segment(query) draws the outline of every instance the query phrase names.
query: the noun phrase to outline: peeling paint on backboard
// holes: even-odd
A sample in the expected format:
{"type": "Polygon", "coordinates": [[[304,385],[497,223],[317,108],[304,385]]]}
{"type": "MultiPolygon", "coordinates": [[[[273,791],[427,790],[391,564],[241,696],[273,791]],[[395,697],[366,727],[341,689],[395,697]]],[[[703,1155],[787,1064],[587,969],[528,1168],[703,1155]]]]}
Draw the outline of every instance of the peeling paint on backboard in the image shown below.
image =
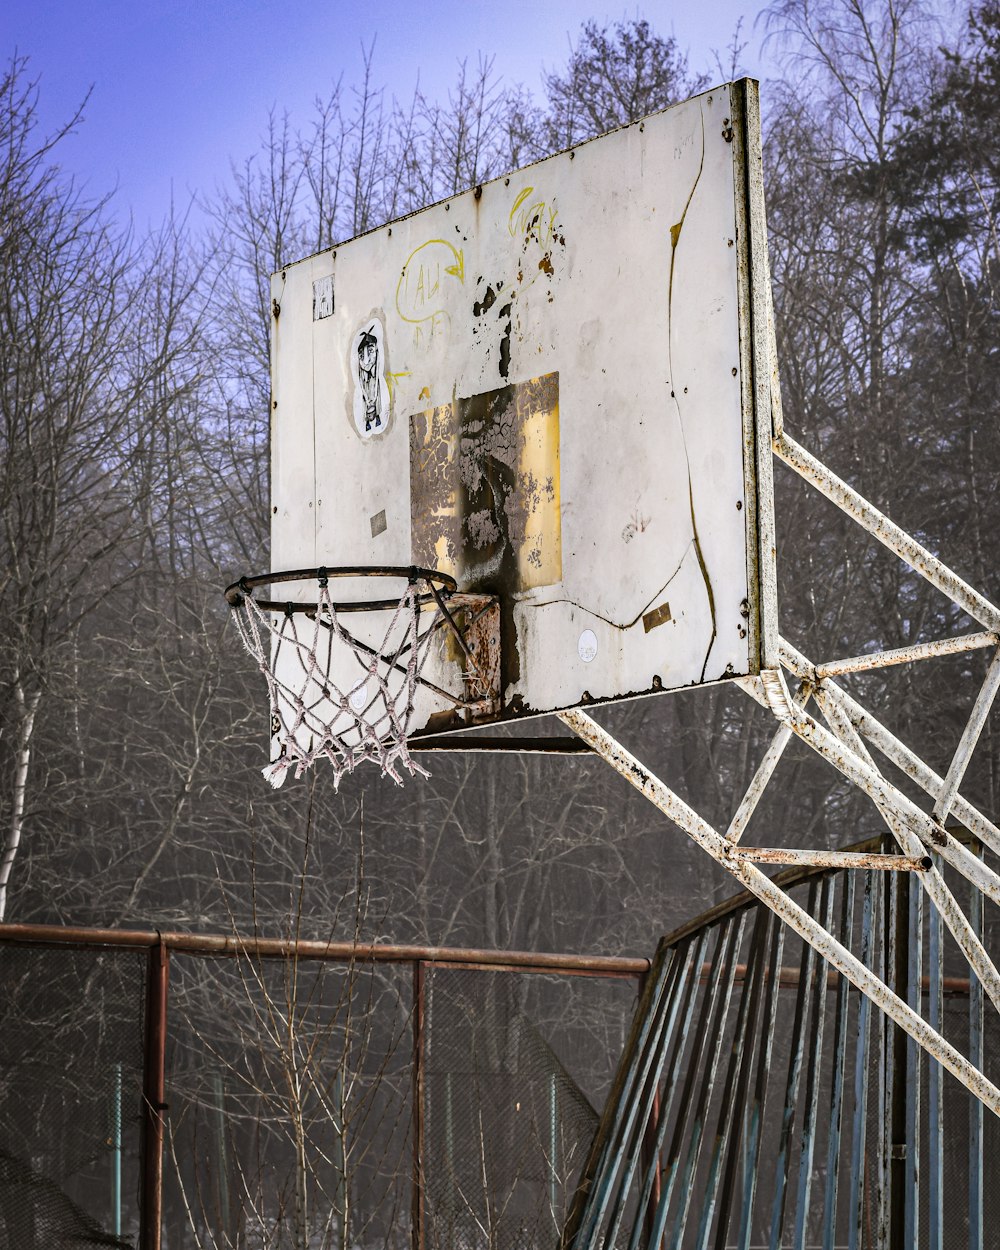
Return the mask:
{"type": "Polygon", "coordinates": [[[455,575],[464,588],[511,594],[559,582],[562,576],[562,555],[559,478],[559,403],[558,374],[551,374],[412,414],[410,421],[411,532],[414,563],[455,575]]]}

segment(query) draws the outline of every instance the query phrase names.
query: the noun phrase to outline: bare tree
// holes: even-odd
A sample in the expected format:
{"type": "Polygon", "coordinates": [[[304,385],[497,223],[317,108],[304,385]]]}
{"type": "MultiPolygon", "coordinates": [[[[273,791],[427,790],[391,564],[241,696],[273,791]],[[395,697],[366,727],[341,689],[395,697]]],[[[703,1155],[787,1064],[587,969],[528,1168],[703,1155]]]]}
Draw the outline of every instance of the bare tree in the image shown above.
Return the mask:
{"type": "MultiPolygon", "coordinates": [[[[409,1005],[399,993],[399,972],[358,958],[334,965],[291,956],[277,961],[247,954],[221,965],[201,965],[182,989],[180,1007],[185,1056],[172,1083],[176,1109],[170,1124],[176,1191],[200,1247],[289,1246],[296,1250],[345,1250],[356,1244],[388,1244],[408,1199],[410,1103],[408,1033],[409,1005]],[[210,1007],[221,1000],[228,1006],[221,1016],[210,1007]]],[[[368,912],[370,891],[364,868],[364,835],[361,831],[354,876],[335,905],[323,889],[314,897],[310,883],[315,867],[311,833],[307,829],[282,931],[291,941],[299,937],[317,911],[322,909],[328,937],[347,930],[358,947],[379,924],[368,912]]],[[[273,927],[272,900],[266,899],[266,922],[273,927]]]]}
{"type": "Polygon", "coordinates": [[[645,18],[634,18],[603,26],[592,20],[584,23],[578,42],[571,46],[568,65],[562,73],[553,70],[544,76],[549,107],[545,121],[546,145],[550,151],[569,146],[633,121],[696,93],[709,83],[706,76],[689,72],[687,59],[672,36],[658,36],[645,18]]]}
{"type": "Polygon", "coordinates": [[[3,451],[0,485],[0,541],[4,549],[2,649],[0,655],[6,725],[5,845],[0,868],[0,918],[4,915],[10,876],[24,830],[32,746],[43,700],[61,682],[66,648],[83,621],[130,570],[117,557],[132,522],[135,502],[125,487],[127,455],[126,417],[137,386],[122,350],[137,297],[131,242],[106,222],[104,202],[86,202],[51,161],[50,152],[68,128],[47,139],[35,136],[37,91],[20,59],[8,67],[0,84],[0,145],[4,154],[0,181],[0,215],[5,281],[0,306],[0,439],[3,451]]]}

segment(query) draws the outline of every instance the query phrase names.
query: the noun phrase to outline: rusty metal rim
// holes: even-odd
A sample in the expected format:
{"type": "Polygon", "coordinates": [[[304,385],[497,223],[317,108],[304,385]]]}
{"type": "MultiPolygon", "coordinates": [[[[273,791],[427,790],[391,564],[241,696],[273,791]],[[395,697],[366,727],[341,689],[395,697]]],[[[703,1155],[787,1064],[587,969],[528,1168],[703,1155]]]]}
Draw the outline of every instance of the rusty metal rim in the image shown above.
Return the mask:
{"type": "MultiPolygon", "coordinates": [[[[314,581],[325,587],[327,580],[351,577],[405,579],[410,586],[423,581],[429,589],[416,597],[416,603],[421,606],[437,601],[435,587],[448,598],[457,592],[457,582],[449,575],[437,570],[410,566],[348,566],[332,567],[321,566],[310,569],[288,570],[243,576],[225,588],[224,595],[230,607],[237,608],[260,586],[302,581],[314,581]]],[[[394,599],[372,599],[333,603],[333,609],[339,613],[382,611],[392,610],[399,606],[399,596],[394,599]]],[[[261,611],[315,613],[318,601],[286,601],[258,599],[254,601],[261,611]]]]}

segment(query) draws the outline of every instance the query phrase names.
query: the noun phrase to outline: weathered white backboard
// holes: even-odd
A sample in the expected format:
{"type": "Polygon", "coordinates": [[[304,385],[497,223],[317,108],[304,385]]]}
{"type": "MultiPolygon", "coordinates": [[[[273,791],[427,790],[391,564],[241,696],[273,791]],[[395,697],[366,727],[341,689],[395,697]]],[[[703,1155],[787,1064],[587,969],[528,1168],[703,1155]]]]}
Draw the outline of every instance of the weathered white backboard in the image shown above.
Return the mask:
{"type": "MultiPolygon", "coordinates": [[[[273,276],[272,569],[412,564],[453,574],[461,588],[500,595],[502,677],[499,703],[487,719],[508,719],[754,673],[759,670],[758,516],[753,369],[754,324],[749,218],[756,209],[746,166],[745,82],[723,87],[290,266],[273,276]]],[[[471,722],[426,690],[418,701],[412,733],[471,722]]],[[[441,645],[425,671],[438,686],[461,692],[461,663],[455,646],[441,645]]],[[[345,598],[372,592],[357,584],[345,598]]]]}

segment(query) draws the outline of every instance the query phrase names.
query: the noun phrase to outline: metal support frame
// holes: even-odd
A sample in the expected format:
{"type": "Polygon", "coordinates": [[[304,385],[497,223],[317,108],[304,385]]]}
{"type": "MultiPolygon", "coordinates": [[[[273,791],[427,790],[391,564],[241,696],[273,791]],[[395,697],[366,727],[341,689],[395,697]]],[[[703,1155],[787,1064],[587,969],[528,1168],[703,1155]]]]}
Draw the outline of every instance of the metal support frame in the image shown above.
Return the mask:
{"type": "Polygon", "coordinates": [[[578,710],[559,714],[592,748],[739,881],[748,890],[779,915],[800,936],[947,1069],[1000,1117],[1000,1090],[889,988],[888,984],[868,968],[816,920],[759,869],[737,852],[729,842],[586,714],[578,710]]]}
{"type": "MultiPolygon", "coordinates": [[[[770,456],[758,455],[760,611],[761,670],[758,676],[736,679],[736,684],[775,717],[775,733],[725,832],[714,829],[591,718],[579,709],[559,714],[562,721],[851,982],[909,1036],[895,1071],[887,1069],[879,1079],[911,1082],[918,1068],[917,1045],[947,1069],[988,1108],[1000,1117],[1000,1091],[982,1073],[982,1045],[974,1030],[967,1058],[942,1036],[939,999],[941,942],[947,929],[968,962],[973,985],[1000,1012],[1000,973],[982,942],[982,898],[1000,905],[1000,874],[945,827],[945,819],[961,823],[978,843],[1000,856],[1000,828],[959,793],[961,783],[1000,689],[1000,610],[785,433],[782,428],[775,369],[763,368],[771,404],[766,418],[758,395],[758,447],[770,442],[774,454],[983,628],[979,631],[904,647],[814,663],[778,634],[775,584],[770,456]],[[920,967],[902,970],[908,954],[902,949],[878,970],[849,951],[846,935],[808,914],[755,864],[779,863],[860,869],[879,868],[912,874],[909,915],[901,915],[893,942],[905,945],[926,901],[934,937],[931,976],[934,987],[926,1020],[920,1014],[920,967]],[[869,797],[898,846],[898,855],[850,852],[819,848],[747,847],[740,841],[793,736],[804,743],[869,797]],[[995,651],[943,778],[837,683],[836,677],[994,647],[995,651]],[[881,770],[869,747],[898,768],[926,793],[930,810],[924,810],[881,770]],[[965,879],[973,899],[968,916],[943,878],[944,864],[965,879]],[[807,710],[814,701],[819,719],[807,710]]],[[[940,1085],[937,1075],[931,1085],[931,1119],[939,1115],[940,1085]]],[[[763,308],[764,340],[771,338],[768,308],[763,308]]]]}
{"type": "MultiPolygon", "coordinates": [[[[970,1097],[972,1123],[953,1096],[931,1132],[918,1066],[922,1055],[915,1041],[871,1012],[872,1002],[826,966],[811,943],[794,941],[773,911],[743,892],[661,940],[571,1206],[561,1244],[567,1250],[663,1250],[682,1246],[821,1250],[942,1246],[946,1215],[956,1243],[968,1222],[973,1244],[982,1245],[983,1214],[982,1103],[970,1097]],[[659,1111],[652,1152],[641,1125],[651,1089],[659,1111]],[[945,1158],[961,1161],[972,1152],[964,1187],[957,1168],[950,1177],[947,1200],[941,1183],[945,1158]]],[[[869,866],[860,875],[825,868],[785,871],[779,881],[817,922],[845,944],[856,940],[865,966],[878,972],[911,1007],[943,990],[937,938],[923,923],[923,893],[908,874],[887,874],[869,866]]],[[[983,1036],[971,978],[955,988],[974,1036],[983,1036]]],[[[951,1023],[959,1024],[959,1003],[952,1001],[951,1023]]]]}

